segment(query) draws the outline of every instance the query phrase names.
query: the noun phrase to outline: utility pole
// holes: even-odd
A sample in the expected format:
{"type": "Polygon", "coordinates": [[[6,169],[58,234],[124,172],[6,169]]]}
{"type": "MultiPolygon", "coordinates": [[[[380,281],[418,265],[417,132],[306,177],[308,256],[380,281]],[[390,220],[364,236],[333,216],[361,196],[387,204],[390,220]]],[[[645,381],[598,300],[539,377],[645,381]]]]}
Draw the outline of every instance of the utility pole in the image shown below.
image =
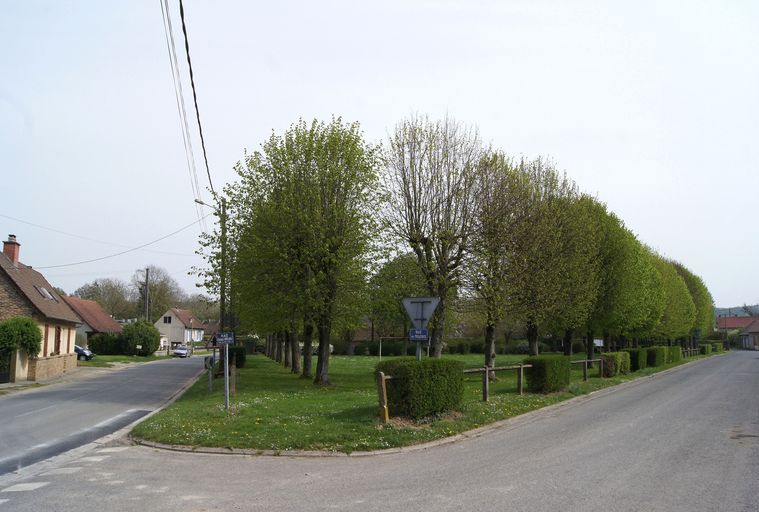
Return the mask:
{"type": "Polygon", "coordinates": [[[221,245],[220,249],[221,253],[220,272],[220,331],[225,333],[226,327],[226,282],[227,278],[226,259],[226,247],[227,243],[226,234],[226,198],[222,196],[220,200],[221,204],[220,219],[221,241],[220,239],[221,245]]]}
{"type": "Polygon", "coordinates": [[[146,322],[149,322],[149,266],[145,270],[145,295],[144,299],[145,317],[146,322]]]}

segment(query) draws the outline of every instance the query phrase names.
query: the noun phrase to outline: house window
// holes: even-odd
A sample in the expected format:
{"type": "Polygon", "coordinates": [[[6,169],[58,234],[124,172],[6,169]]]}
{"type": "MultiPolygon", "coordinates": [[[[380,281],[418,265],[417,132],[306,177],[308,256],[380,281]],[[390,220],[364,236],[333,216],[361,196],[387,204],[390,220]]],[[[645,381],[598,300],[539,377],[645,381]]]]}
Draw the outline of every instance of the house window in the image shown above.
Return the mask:
{"type": "Polygon", "coordinates": [[[48,300],[52,301],[57,302],[57,301],[54,297],[46,288],[42,287],[35,286],[35,288],[42,297],[48,300]]]}
{"type": "Polygon", "coordinates": [[[163,317],[163,323],[166,324],[171,324],[171,316],[167,316],[163,317]]]}

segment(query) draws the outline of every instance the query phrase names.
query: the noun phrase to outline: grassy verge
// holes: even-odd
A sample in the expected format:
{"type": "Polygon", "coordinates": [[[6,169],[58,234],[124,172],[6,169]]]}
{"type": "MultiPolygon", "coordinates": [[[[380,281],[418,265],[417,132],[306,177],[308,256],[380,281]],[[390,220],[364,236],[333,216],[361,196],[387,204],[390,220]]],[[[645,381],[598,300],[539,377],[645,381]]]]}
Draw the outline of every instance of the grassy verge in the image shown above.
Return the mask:
{"type": "Polygon", "coordinates": [[[112,355],[97,355],[91,361],[78,361],[78,366],[89,367],[106,367],[106,368],[114,366],[114,363],[143,363],[157,360],[170,358],[171,356],[162,355],[140,356],[112,355]]]}
{"type": "MultiPolygon", "coordinates": [[[[464,401],[460,412],[420,423],[394,421],[387,425],[378,423],[377,393],[373,373],[378,357],[333,356],[330,360],[330,374],[334,386],[316,388],[310,380],[299,378],[269,359],[259,355],[248,358],[247,367],[238,371],[236,396],[231,399],[230,414],[224,412],[223,380],[215,379],[213,392],[209,392],[206,377],[202,377],[174,404],[137,426],[132,433],[136,437],[168,444],[272,450],[319,450],[349,452],[404,446],[446,437],[497,421],[515,416],[603,388],[652,374],[682,363],[647,369],[628,375],[605,379],[597,378],[598,369],[593,369],[589,382],[583,382],[581,365],[573,365],[572,382],[567,391],[548,395],[526,393],[522,396],[517,395],[515,372],[499,372],[497,381],[490,385],[490,402],[481,402],[481,374],[471,374],[466,378],[464,401]]],[[[482,367],[482,354],[446,356],[462,360],[469,367],[482,367]]],[[[498,356],[499,366],[522,361],[525,356],[498,356]]]]}

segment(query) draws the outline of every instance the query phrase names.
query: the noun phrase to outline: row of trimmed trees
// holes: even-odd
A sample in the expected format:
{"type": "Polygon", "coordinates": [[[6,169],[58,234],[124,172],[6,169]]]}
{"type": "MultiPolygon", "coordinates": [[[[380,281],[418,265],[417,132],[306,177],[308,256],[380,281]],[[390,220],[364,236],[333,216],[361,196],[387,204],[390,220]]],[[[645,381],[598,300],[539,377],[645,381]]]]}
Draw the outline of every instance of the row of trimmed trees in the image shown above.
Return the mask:
{"type": "Polygon", "coordinates": [[[288,343],[293,371],[314,377],[316,383],[329,384],[329,346],[336,329],[345,332],[369,316],[378,321],[401,314],[399,296],[428,294],[442,299],[430,324],[433,355],[442,353],[451,304],[466,301],[480,313],[486,340],[486,364],[493,364],[496,327],[505,320],[523,325],[533,354],[537,354],[539,337],[548,333],[565,337],[569,348],[573,337],[586,335],[590,352],[593,338],[601,335],[610,341],[651,339],[668,340],[682,339],[712,330],[712,298],[702,280],[682,265],[663,258],[641,243],[602,202],[585,194],[547,159],[516,159],[482,144],[476,131],[448,118],[438,121],[414,115],[398,124],[384,148],[364,141],[357,124],[346,124],[337,118],[328,123],[299,121],[281,136],[276,134],[236,166],[239,181],[224,188],[229,206],[224,240],[218,231],[202,237],[202,251],[209,265],[202,274],[209,289],[227,296],[243,330],[279,334],[288,343]],[[318,341],[316,370],[312,369],[311,356],[314,340],[318,341]],[[223,267],[226,289],[220,290],[218,276],[223,267]]]}

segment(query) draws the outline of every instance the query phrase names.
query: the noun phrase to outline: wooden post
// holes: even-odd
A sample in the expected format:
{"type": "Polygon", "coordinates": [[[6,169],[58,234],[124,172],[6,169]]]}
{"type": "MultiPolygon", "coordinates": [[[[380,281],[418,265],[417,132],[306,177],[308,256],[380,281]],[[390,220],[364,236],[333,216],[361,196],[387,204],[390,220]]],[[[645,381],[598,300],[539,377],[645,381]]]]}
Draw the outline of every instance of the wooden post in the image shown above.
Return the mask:
{"type": "Polygon", "coordinates": [[[586,359],[583,364],[584,364],[583,371],[583,381],[588,381],[588,362],[586,359]]]}
{"type": "Polygon", "coordinates": [[[600,371],[600,378],[604,378],[604,361],[602,357],[601,356],[599,365],[600,371]]]}
{"type": "Polygon", "coordinates": [[[483,366],[482,385],[482,398],[484,402],[487,402],[489,398],[489,369],[486,365],[484,368],[483,366]]]}
{"type": "Polygon", "coordinates": [[[387,396],[386,381],[384,373],[380,371],[381,372],[377,372],[377,381],[379,397],[379,403],[380,407],[379,412],[380,418],[382,423],[387,423],[389,420],[389,415],[387,401],[387,396]]]}
{"type": "Polygon", "coordinates": [[[518,392],[520,396],[523,395],[523,382],[524,378],[523,371],[524,367],[522,363],[521,365],[520,363],[517,375],[517,382],[518,392]]]}

